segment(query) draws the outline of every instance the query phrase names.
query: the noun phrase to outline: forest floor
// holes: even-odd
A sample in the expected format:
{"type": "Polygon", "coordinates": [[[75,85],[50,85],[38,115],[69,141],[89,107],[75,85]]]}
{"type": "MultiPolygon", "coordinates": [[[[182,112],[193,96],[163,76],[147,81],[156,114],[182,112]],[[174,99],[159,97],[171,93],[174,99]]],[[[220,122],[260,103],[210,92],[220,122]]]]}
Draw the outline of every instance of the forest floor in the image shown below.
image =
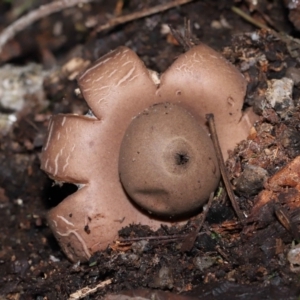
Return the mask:
{"type": "MultiPolygon", "coordinates": [[[[126,290],[150,300],[140,288],[175,293],[155,295],[161,299],[176,299],[175,294],[190,296],[183,299],[300,299],[300,249],[297,245],[299,240],[300,200],[300,150],[300,68],[300,42],[294,39],[299,35],[288,18],[288,10],[281,1],[260,0],[257,6],[251,1],[196,1],[96,33],[94,29],[118,13],[117,4],[125,4],[118,12],[124,15],[166,2],[165,0],[95,1],[66,9],[46,17],[25,29],[7,43],[0,55],[0,217],[1,223],[0,246],[0,299],[80,299],[80,295],[69,296],[87,286],[90,293],[85,299],[99,299],[110,293],[119,293],[118,299],[124,299],[120,294],[126,290]],[[168,30],[168,23],[179,31],[183,31],[185,19],[190,19],[193,41],[205,43],[219,51],[243,73],[249,83],[244,106],[252,106],[260,118],[251,131],[249,138],[232,151],[226,165],[240,208],[248,216],[246,224],[240,225],[221,183],[200,233],[194,233],[194,218],[181,229],[164,227],[154,233],[147,227],[138,225],[125,228],[119,234],[126,242],[126,247],[111,247],[94,255],[87,264],[71,263],[63,253],[47,225],[46,213],[78,188],[70,184],[56,185],[40,169],[40,155],[50,116],[59,113],[85,114],[88,110],[85,100],[75,95],[77,67],[82,69],[88,61],[93,61],[120,45],[126,45],[135,51],[148,67],[159,72],[164,71],[183,50],[168,30]],[[260,30],[233,11],[231,6],[235,6],[263,24],[288,35],[278,35],[266,30],[260,30]],[[284,103],[269,103],[268,94],[276,92],[270,84],[275,79],[286,92],[284,103]],[[188,251],[182,251],[182,245],[189,234],[197,234],[194,246],[188,251]],[[75,68],[70,70],[68,63],[77,57],[75,68]],[[289,78],[288,85],[284,78],[289,78]]],[[[0,6],[0,31],[20,16],[20,12],[25,13],[51,1],[1,1],[0,6]],[[20,5],[29,2],[28,7],[20,5]]]]}

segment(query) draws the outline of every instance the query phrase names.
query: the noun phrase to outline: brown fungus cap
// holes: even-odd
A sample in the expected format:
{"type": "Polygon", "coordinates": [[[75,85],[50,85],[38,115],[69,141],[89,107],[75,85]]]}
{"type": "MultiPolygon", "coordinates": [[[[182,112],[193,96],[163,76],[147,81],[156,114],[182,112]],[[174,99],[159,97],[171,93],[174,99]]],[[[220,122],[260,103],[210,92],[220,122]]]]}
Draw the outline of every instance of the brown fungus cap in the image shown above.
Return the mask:
{"type": "Polygon", "coordinates": [[[220,174],[216,156],[212,142],[206,131],[200,125],[190,113],[180,106],[169,103],[160,103],[152,106],[141,113],[130,123],[122,142],[119,160],[119,170],[121,181],[127,193],[138,205],[150,212],[159,215],[173,217],[195,213],[204,203],[219,184],[220,174]]]}
{"type": "Polygon", "coordinates": [[[68,115],[60,115],[52,117],[49,126],[48,136],[41,155],[41,167],[56,181],[75,183],[80,187],[77,192],[69,196],[58,205],[50,210],[48,217],[49,225],[67,256],[73,261],[86,261],[94,252],[104,249],[117,238],[119,229],[132,223],[149,225],[154,229],[158,228],[162,223],[171,224],[157,219],[136,208],[129,199],[122,186],[118,172],[119,153],[123,137],[133,118],[153,104],[166,101],[179,104],[190,112],[200,123],[205,124],[203,117],[206,113],[215,113],[217,128],[220,137],[223,154],[226,158],[228,148],[232,149],[236,142],[245,139],[252,123],[243,121],[241,109],[246,86],[243,76],[217,53],[208,47],[201,45],[193,48],[178,58],[175,62],[162,76],[159,89],[143,63],[133,51],[125,47],[120,47],[97,60],[94,64],[78,77],[78,83],[82,93],[95,117],[68,115]],[[228,78],[220,80],[221,75],[211,76],[216,71],[228,78]],[[233,96],[234,103],[228,103],[228,96],[233,96]],[[229,139],[230,143],[225,142],[224,135],[229,139]],[[226,88],[221,87],[226,80],[226,88]],[[208,64],[209,60],[212,64],[212,69],[208,64]],[[230,77],[232,83],[227,82],[230,77]],[[210,79],[206,79],[206,74],[210,79]]]}

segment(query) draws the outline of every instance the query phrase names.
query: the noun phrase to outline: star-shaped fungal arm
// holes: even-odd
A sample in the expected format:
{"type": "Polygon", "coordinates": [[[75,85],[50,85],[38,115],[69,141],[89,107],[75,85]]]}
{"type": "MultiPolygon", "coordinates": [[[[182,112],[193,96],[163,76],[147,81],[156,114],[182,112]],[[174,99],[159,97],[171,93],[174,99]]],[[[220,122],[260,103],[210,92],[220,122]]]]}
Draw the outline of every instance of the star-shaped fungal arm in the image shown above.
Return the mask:
{"type": "Polygon", "coordinates": [[[80,187],[78,191],[65,199],[48,213],[49,224],[66,255],[73,261],[85,261],[97,250],[105,249],[117,236],[118,231],[123,227],[132,223],[141,223],[150,225],[154,229],[164,222],[154,220],[135,207],[128,198],[121,185],[118,174],[118,160],[120,144],[125,131],[134,116],[143,109],[153,102],[156,87],[151,78],[147,69],[134,52],[124,47],[121,47],[100,59],[94,66],[81,75],[79,82],[81,90],[95,117],[71,115],[60,115],[52,117],[49,124],[48,135],[41,155],[41,168],[48,173],[50,177],[57,181],[74,183],[80,187]]]}
{"type": "Polygon", "coordinates": [[[180,104],[192,111],[196,111],[199,115],[199,121],[204,125],[206,121],[205,115],[209,113],[214,113],[217,132],[224,159],[228,159],[228,150],[232,149],[242,140],[246,139],[252,125],[258,118],[251,108],[243,112],[242,109],[246,92],[247,83],[243,75],[228,61],[219,53],[206,45],[201,43],[180,56],[162,75],[160,87],[156,93],[160,98],[171,99],[176,103],[180,104]]]}

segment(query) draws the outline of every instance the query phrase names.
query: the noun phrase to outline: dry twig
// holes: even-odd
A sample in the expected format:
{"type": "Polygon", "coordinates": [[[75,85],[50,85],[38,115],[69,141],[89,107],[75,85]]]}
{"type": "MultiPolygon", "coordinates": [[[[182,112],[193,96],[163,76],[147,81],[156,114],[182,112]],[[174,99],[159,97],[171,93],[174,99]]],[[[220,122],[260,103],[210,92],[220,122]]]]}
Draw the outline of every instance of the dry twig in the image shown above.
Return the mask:
{"type": "Polygon", "coordinates": [[[79,290],[74,293],[72,293],[68,299],[69,300],[76,300],[81,299],[87,296],[96,292],[101,288],[105,287],[107,285],[111,284],[113,280],[109,279],[108,280],[101,282],[98,284],[93,288],[86,287],[79,290]]]}
{"type": "Polygon", "coordinates": [[[177,41],[184,49],[186,51],[190,50],[195,44],[192,42],[191,37],[191,31],[190,20],[185,20],[185,25],[184,34],[182,35],[179,31],[175,29],[169,24],[169,28],[170,28],[172,34],[177,41]]]}
{"type": "Polygon", "coordinates": [[[209,211],[212,204],[212,202],[214,198],[214,193],[211,193],[207,204],[202,214],[199,218],[196,223],[198,223],[195,227],[195,228],[185,239],[182,243],[181,250],[183,252],[190,251],[193,247],[199,232],[200,232],[201,229],[209,211]]]}
{"type": "Polygon", "coordinates": [[[95,29],[94,33],[103,31],[107,29],[110,29],[118,25],[142,18],[168,10],[174,7],[179,6],[193,1],[195,0],[174,0],[174,1],[149,8],[126,15],[117,17],[111,19],[105,24],[99,26],[95,29]]]}
{"type": "Polygon", "coordinates": [[[264,24],[256,20],[246,13],[244,12],[240,9],[234,6],[230,9],[232,9],[232,11],[250,23],[261,29],[266,29],[270,30],[270,28],[264,24]]]}
{"type": "Polygon", "coordinates": [[[213,143],[216,151],[218,161],[221,174],[229,197],[236,214],[241,222],[242,222],[246,219],[245,218],[236,201],[236,199],[229,179],[227,173],[220,146],[219,143],[214,120],[214,115],[212,114],[208,114],[207,113],[206,118],[208,122],[210,131],[212,138],[213,143]]]}
{"type": "Polygon", "coordinates": [[[294,239],[299,241],[300,237],[299,230],[298,231],[297,225],[293,222],[291,217],[288,211],[284,208],[278,205],[275,208],[275,214],[280,223],[284,226],[286,230],[287,230],[292,234],[294,239]]]}
{"type": "Polygon", "coordinates": [[[3,47],[7,42],[9,40],[15,36],[16,34],[35,22],[51,14],[76,5],[95,1],[97,0],[59,0],[61,1],[56,1],[48,4],[40,6],[39,8],[30,12],[17,20],[10,25],[6,28],[0,33],[0,54],[3,47]]]}
{"type": "Polygon", "coordinates": [[[122,238],[116,241],[116,243],[131,243],[136,241],[147,240],[168,240],[173,239],[171,240],[181,239],[186,237],[186,234],[180,234],[182,235],[178,235],[160,236],[152,236],[136,237],[122,238]]]}

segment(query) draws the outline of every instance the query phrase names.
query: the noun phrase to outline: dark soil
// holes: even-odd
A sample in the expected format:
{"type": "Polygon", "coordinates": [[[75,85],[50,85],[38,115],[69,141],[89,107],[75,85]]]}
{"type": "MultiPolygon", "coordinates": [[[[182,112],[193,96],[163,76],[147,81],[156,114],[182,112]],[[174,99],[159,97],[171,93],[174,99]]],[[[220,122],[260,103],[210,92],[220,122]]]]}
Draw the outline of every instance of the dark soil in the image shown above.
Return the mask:
{"type": "MultiPolygon", "coordinates": [[[[26,95],[26,105],[17,114],[18,119],[10,130],[0,135],[0,211],[1,229],[0,240],[0,299],[68,299],[72,293],[85,287],[93,288],[102,281],[112,279],[112,283],[90,294],[84,299],[99,299],[108,293],[120,293],[126,290],[155,289],[160,299],[175,299],[174,293],[189,295],[191,299],[298,299],[300,293],[299,270],[300,259],[287,254],[299,242],[300,180],[297,172],[300,168],[296,159],[300,153],[299,99],[300,95],[299,43],[285,37],[275,37],[265,30],[259,31],[232,11],[230,6],[235,5],[267,25],[297,37],[298,33],[288,19],[288,10],[281,1],[259,1],[259,6],[254,6],[252,1],[198,1],[120,26],[92,36],[92,29],[85,27],[87,19],[103,23],[114,10],[117,0],[87,4],[80,8],[71,8],[45,18],[26,29],[9,42],[0,56],[3,65],[9,63],[22,66],[31,62],[42,64],[44,69],[50,71],[45,76],[43,88],[48,105],[32,105],[37,95],[26,95]],[[162,24],[170,24],[176,29],[183,30],[185,17],[190,19],[194,41],[203,42],[222,52],[224,56],[242,70],[249,83],[244,107],[252,106],[261,117],[247,140],[242,142],[232,153],[227,162],[227,169],[235,191],[239,205],[248,217],[245,225],[238,222],[228,199],[222,183],[201,231],[196,233],[197,219],[193,219],[182,229],[163,227],[156,233],[143,226],[125,227],[120,233],[122,242],[94,255],[87,264],[72,264],[63,254],[49,229],[45,218],[47,211],[77,189],[72,185],[56,186],[39,168],[39,158],[50,115],[60,113],[86,113],[88,108],[84,100],[75,95],[76,82],[65,69],[61,69],[73,56],[92,61],[120,45],[125,45],[135,50],[148,67],[157,71],[164,71],[183,49],[170,34],[161,34],[162,24]],[[281,79],[286,76],[293,79],[292,102],[272,107],[265,101],[268,82],[272,79],[281,79]],[[291,167],[280,179],[278,171],[295,161],[295,177],[291,167]],[[186,251],[185,243],[196,234],[196,240],[192,247],[186,251]],[[54,26],[63,28],[55,35],[54,26]],[[174,295],[166,294],[159,291],[169,291],[174,295]]],[[[21,4],[17,1],[14,5],[2,1],[0,5],[0,28],[4,28],[15,19],[13,13],[21,4]]],[[[160,0],[138,1],[124,1],[123,15],[168,1],[160,0]]],[[[131,295],[150,297],[148,292],[137,290],[131,295]]],[[[30,10],[40,5],[51,1],[35,1],[30,10]]],[[[7,114],[14,112],[0,106],[0,113],[7,114]]]]}

